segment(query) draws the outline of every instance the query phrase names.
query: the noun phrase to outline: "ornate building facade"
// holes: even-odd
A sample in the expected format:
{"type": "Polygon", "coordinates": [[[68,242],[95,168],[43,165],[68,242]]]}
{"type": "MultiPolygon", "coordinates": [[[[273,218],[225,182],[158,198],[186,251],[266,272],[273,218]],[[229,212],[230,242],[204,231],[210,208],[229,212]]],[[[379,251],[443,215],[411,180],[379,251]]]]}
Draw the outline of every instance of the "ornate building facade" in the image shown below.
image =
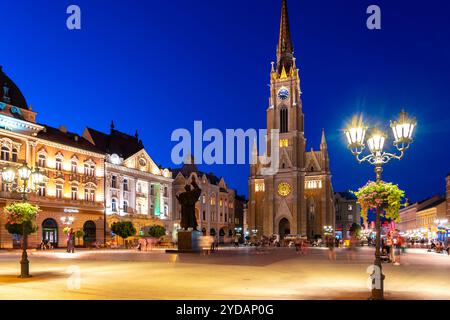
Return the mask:
{"type": "MultiPolygon", "coordinates": [[[[0,165],[2,169],[11,166],[18,166],[25,163],[31,168],[38,168],[45,173],[45,183],[39,189],[38,193],[29,195],[29,201],[39,206],[41,210],[37,218],[38,231],[29,236],[29,247],[35,247],[43,240],[47,240],[55,246],[66,246],[65,236],[63,232],[65,225],[62,219],[73,219],[72,227],[76,230],[84,230],[85,236],[81,241],[86,245],[94,242],[103,243],[104,235],[103,189],[104,179],[104,155],[88,141],[75,133],[70,132],[64,127],[57,128],[37,123],[36,118],[37,113],[27,104],[25,98],[19,89],[14,83],[0,68],[0,145],[1,150],[0,165]]],[[[9,234],[5,229],[5,221],[0,217],[0,248],[10,248],[20,245],[20,237],[9,234]]],[[[19,200],[19,195],[10,191],[7,185],[1,181],[0,202],[0,210],[10,203],[19,200]]]]}
{"type": "MultiPolygon", "coordinates": [[[[133,136],[124,133],[114,129],[114,124],[112,123],[109,135],[88,127],[82,135],[106,155],[105,167],[106,171],[105,182],[105,205],[108,229],[113,222],[121,220],[130,220],[138,231],[146,232],[145,228],[155,224],[164,225],[167,231],[171,231],[174,224],[170,222],[172,218],[172,173],[167,169],[160,168],[147,153],[142,142],[138,137],[137,133],[133,136]]],[[[107,232],[107,236],[111,233],[107,232]]]]}
{"type": "Polygon", "coordinates": [[[256,163],[251,165],[249,181],[249,198],[248,221],[249,229],[257,236],[276,234],[283,236],[287,234],[300,234],[309,238],[319,235],[323,235],[323,227],[327,225],[335,226],[335,215],[328,150],[324,132],[322,132],[322,139],[319,150],[306,152],[306,139],[304,133],[304,117],[302,104],[299,72],[294,55],[293,43],[291,37],[286,0],[282,0],[282,5],[276,67],[273,62],[270,77],[270,92],[269,105],[266,111],[268,136],[266,155],[270,157],[272,144],[276,142],[279,146],[279,164],[277,173],[268,175],[263,174],[265,156],[258,156],[257,152],[253,151],[253,157],[257,159],[256,163]],[[272,130],[279,130],[279,141],[273,142],[270,138],[272,130]]]}
{"type": "Polygon", "coordinates": [[[204,173],[198,170],[192,158],[189,163],[185,163],[181,169],[172,169],[174,178],[173,187],[174,199],[173,197],[174,217],[174,221],[175,227],[179,226],[181,215],[181,207],[175,196],[185,191],[185,185],[192,182],[193,177],[197,183],[202,191],[199,201],[196,204],[196,216],[198,224],[198,230],[203,232],[206,235],[218,235],[222,242],[232,236],[234,232],[235,204],[235,190],[228,188],[224,178],[219,178],[211,173],[204,173]]]}

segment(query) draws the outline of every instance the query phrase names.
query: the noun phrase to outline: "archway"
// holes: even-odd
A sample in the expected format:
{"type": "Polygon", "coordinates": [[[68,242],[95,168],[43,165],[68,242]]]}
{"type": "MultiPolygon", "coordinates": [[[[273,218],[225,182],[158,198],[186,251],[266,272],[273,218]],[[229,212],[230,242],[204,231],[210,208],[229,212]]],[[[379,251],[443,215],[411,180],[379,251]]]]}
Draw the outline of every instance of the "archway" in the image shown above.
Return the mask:
{"type": "Polygon", "coordinates": [[[96,226],[94,222],[89,220],[90,221],[86,221],[83,226],[83,230],[84,234],[83,239],[84,246],[87,247],[93,244],[96,240],[96,226]]]}
{"type": "Polygon", "coordinates": [[[290,234],[290,225],[289,221],[285,218],[284,218],[280,220],[279,225],[279,234],[281,239],[285,237],[286,235],[290,234]]]}
{"type": "Polygon", "coordinates": [[[55,249],[58,245],[58,226],[55,220],[50,218],[46,219],[42,222],[42,240],[45,242],[51,244],[55,249]]]}
{"type": "Polygon", "coordinates": [[[203,236],[206,236],[206,228],[204,227],[203,226],[202,231],[203,236]]]}
{"type": "Polygon", "coordinates": [[[213,228],[210,229],[210,234],[211,236],[215,236],[216,234],[216,230],[213,228]]]}

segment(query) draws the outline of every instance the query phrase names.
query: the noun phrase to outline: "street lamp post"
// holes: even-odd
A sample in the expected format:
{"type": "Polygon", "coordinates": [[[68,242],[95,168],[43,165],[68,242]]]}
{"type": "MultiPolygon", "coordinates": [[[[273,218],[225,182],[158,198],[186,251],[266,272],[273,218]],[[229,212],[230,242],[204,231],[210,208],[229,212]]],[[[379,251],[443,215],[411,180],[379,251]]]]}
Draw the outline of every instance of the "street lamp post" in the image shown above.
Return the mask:
{"type": "MultiPolygon", "coordinates": [[[[402,110],[398,120],[391,121],[390,125],[394,136],[393,144],[401,154],[396,154],[383,151],[386,136],[383,132],[376,128],[372,129],[367,140],[365,138],[368,127],[360,120],[355,119],[349,127],[345,129],[345,134],[348,144],[348,148],[355,157],[358,163],[368,162],[370,164],[375,166],[376,181],[381,182],[381,174],[383,170],[382,166],[393,159],[401,160],[412,142],[412,135],[416,124],[416,120],[408,117],[407,113],[402,110]],[[369,151],[368,155],[360,157],[366,145],[367,144],[369,151]]],[[[375,260],[374,264],[379,268],[380,286],[372,289],[372,299],[381,301],[384,297],[384,276],[382,273],[382,269],[380,253],[381,239],[381,228],[380,207],[378,206],[376,212],[376,241],[375,260]]]]}
{"type": "MultiPolygon", "coordinates": [[[[22,202],[28,202],[28,193],[37,192],[39,187],[43,183],[44,175],[40,172],[39,168],[32,169],[28,167],[26,163],[24,163],[18,168],[12,166],[4,168],[2,172],[2,180],[6,185],[8,191],[20,193],[22,202]],[[13,183],[17,180],[17,184],[13,183]]],[[[22,221],[22,257],[20,262],[21,266],[21,278],[27,278],[32,276],[29,273],[29,262],[27,252],[27,244],[28,236],[26,232],[26,223],[22,221]]]]}

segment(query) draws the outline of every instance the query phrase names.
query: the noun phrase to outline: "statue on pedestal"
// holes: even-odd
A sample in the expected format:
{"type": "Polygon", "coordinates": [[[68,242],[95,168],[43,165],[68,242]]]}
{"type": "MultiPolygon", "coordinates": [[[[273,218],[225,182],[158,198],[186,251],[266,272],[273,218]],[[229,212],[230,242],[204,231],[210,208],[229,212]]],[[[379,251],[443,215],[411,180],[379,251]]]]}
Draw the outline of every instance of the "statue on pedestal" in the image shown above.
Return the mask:
{"type": "Polygon", "coordinates": [[[199,198],[201,194],[201,190],[197,184],[194,177],[192,177],[192,181],[191,185],[187,184],[185,187],[186,191],[176,196],[181,206],[181,220],[180,225],[185,231],[192,227],[192,230],[196,230],[198,225],[197,220],[195,214],[195,205],[199,198]],[[192,184],[193,190],[191,187],[192,184]]]}

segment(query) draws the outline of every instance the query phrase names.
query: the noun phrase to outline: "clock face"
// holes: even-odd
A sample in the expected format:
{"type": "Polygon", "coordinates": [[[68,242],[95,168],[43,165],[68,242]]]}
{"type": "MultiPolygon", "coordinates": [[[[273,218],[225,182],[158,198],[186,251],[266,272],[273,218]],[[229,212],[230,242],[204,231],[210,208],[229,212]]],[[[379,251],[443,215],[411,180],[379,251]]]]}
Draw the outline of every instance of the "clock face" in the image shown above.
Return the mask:
{"type": "Polygon", "coordinates": [[[279,99],[284,100],[286,100],[289,96],[289,90],[286,88],[285,87],[281,88],[278,92],[278,95],[279,99]]]}
{"type": "Polygon", "coordinates": [[[288,183],[284,182],[282,182],[278,184],[278,194],[281,196],[285,197],[289,195],[291,191],[291,187],[288,183]]]}

